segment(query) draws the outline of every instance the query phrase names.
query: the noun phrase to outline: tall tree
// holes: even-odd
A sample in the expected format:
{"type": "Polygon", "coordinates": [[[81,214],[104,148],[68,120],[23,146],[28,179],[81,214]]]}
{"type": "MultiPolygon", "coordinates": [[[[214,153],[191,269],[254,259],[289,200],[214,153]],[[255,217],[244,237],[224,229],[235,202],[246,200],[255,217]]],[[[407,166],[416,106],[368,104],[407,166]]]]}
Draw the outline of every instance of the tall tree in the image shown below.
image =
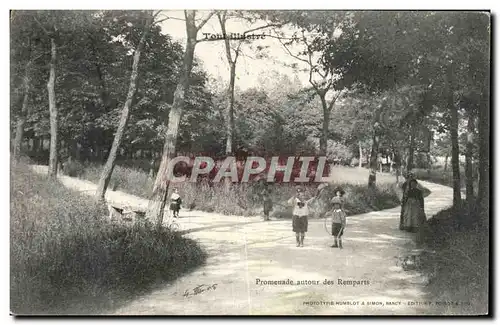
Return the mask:
{"type": "Polygon", "coordinates": [[[466,152],[465,156],[466,160],[465,176],[466,180],[466,197],[469,208],[471,208],[474,203],[473,168],[473,158],[474,144],[475,122],[475,116],[473,112],[469,110],[467,114],[467,137],[466,152]]]}
{"type": "Polygon", "coordinates": [[[490,187],[489,182],[490,174],[490,150],[489,152],[490,144],[490,107],[489,96],[490,78],[488,69],[485,74],[483,87],[482,88],[481,98],[479,110],[479,140],[480,144],[479,149],[479,174],[478,197],[478,203],[481,214],[486,218],[489,214],[489,207],[490,187]]]}
{"type": "Polygon", "coordinates": [[[225,119],[226,123],[226,155],[230,156],[234,150],[234,92],[236,72],[236,66],[242,42],[240,42],[238,46],[233,55],[232,56],[231,50],[231,46],[229,38],[226,29],[227,15],[227,11],[223,11],[222,13],[218,11],[217,16],[221,27],[222,35],[226,36],[224,38],[225,51],[227,60],[229,67],[229,76],[230,76],[227,93],[228,103],[227,102],[226,117],[225,119]]]}
{"type": "Polygon", "coordinates": [[[33,71],[36,67],[36,60],[42,57],[45,53],[37,53],[37,46],[36,42],[37,34],[37,26],[33,24],[26,12],[20,11],[13,11],[11,14],[11,75],[11,80],[12,88],[16,90],[15,95],[12,99],[12,104],[15,106],[21,105],[20,112],[16,106],[14,115],[17,117],[15,135],[13,146],[13,152],[14,162],[18,161],[20,157],[22,142],[24,138],[25,126],[26,122],[30,115],[29,102],[30,94],[32,91],[31,80],[33,76],[33,71]],[[21,86],[16,89],[16,75],[20,80],[21,86]]]}
{"type": "Polygon", "coordinates": [[[450,120],[450,131],[452,151],[452,161],[451,159],[453,174],[453,206],[458,207],[461,202],[461,190],[460,175],[459,152],[458,129],[458,109],[455,102],[454,95],[454,65],[450,62],[446,68],[447,84],[447,107],[450,112],[451,119],[450,120]]]}
{"type": "MultiPolygon", "coordinates": [[[[229,19],[237,19],[240,21],[246,21],[253,22],[254,18],[252,13],[247,13],[243,11],[231,12],[225,10],[217,12],[217,15],[223,37],[226,58],[229,66],[229,83],[227,89],[227,105],[225,117],[226,127],[226,155],[231,155],[234,151],[234,139],[235,127],[234,114],[235,90],[236,70],[238,59],[242,53],[242,45],[251,42],[246,38],[249,33],[272,27],[282,26],[279,24],[267,24],[249,29],[241,33],[241,39],[235,41],[237,46],[233,45],[230,39],[232,34],[227,33],[227,23],[229,19]]],[[[264,48],[258,45],[257,51],[261,50],[264,48]]]]}
{"type": "Polygon", "coordinates": [[[161,227],[163,223],[163,216],[167,198],[168,190],[170,183],[170,176],[169,161],[175,157],[177,138],[179,130],[179,125],[182,115],[186,99],[185,95],[189,87],[190,76],[193,65],[194,54],[196,45],[198,41],[197,36],[198,32],[215,13],[211,12],[196,26],[196,10],[184,10],[185,18],[187,39],[181,75],[174,94],[174,99],[170,109],[161,162],[153,188],[153,193],[148,206],[147,215],[150,219],[155,219],[157,227],[161,227]]]}
{"type": "Polygon", "coordinates": [[[482,35],[482,42],[477,52],[480,65],[480,72],[478,80],[480,87],[478,113],[479,149],[479,172],[478,199],[479,211],[485,220],[489,214],[490,183],[489,185],[490,159],[490,104],[489,98],[490,96],[490,70],[491,48],[491,16],[488,14],[483,14],[479,16],[479,27],[474,29],[482,35]]]}
{"type": "Polygon", "coordinates": [[[314,92],[320,99],[323,117],[320,140],[320,154],[327,155],[327,144],[329,136],[330,120],[332,109],[342,93],[342,90],[335,91],[336,87],[336,78],[332,69],[325,69],[319,60],[315,49],[314,40],[308,40],[306,29],[303,29],[301,38],[293,38],[288,41],[284,41],[279,38],[282,45],[290,56],[298,60],[306,65],[309,76],[308,80],[314,92]],[[298,54],[294,54],[291,49],[294,43],[298,43],[305,48],[298,54]]]}
{"type": "Polygon", "coordinates": [[[138,69],[141,53],[147,36],[156,16],[159,14],[160,10],[155,14],[153,11],[145,15],[147,15],[140,40],[135,49],[127,96],[123,106],[120,119],[109,155],[100,177],[96,193],[96,199],[100,200],[104,200],[105,193],[109,183],[115,164],[118,152],[129,117],[129,113],[137,88],[138,69]]]}
{"type": "Polygon", "coordinates": [[[57,173],[58,157],[58,112],[57,107],[55,86],[56,78],[57,50],[57,44],[56,39],[58,36],[59,29],[56,22],[60,13],[55,12],[47,13],[48,17],[48,23],[49,27],[46,28],[42,22],[38,19],[37,15],[33,15],[35,20],[43,31],[50,42],[50,51],[49,74],[47,85],[48,98],[50,121],[50,148],[48,173],[50,177],[56,177],[57,173]]]}
{"type": "Polygon", "coordinates": [[[18,162],[21,154],[21,147],[22,141],[24,137],[24,133],[25,123],[28,116],[28,103],[30,91],[30,78],[32,66],[32,60],[30,59],[26,65],[24,78],[23,79],[23,93],[22,106],[20,115],[17,120],[16,133],[14,142],[14,146],[13,155],[16,163],[18,162]]]}

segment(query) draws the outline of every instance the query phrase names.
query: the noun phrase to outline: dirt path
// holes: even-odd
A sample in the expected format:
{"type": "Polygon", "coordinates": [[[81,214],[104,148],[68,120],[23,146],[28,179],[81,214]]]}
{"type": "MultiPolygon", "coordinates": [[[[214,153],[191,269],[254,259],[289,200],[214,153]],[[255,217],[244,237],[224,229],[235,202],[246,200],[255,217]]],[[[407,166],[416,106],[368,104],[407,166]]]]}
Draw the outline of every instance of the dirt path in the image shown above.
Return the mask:
{"type": "MultiPolygon", "coordinates": [[[[200,241],[210,254],[206,265],[170,284],[160,287],[152,293],[137,299],[115,311],[114,314],[129,315],[351,315],[402,315],[441,314],[447,310],[421,305],[431,300],[424,293],[425,278],[415,272],[403,271],[398,258],[414,248],[413,235],[398,230],[400,207],[349,217],[342,250],[329,247],[332,238],[326,233],[323,220],[311,220],[304,247],[296,247],[290,220],[263,222],[257,217],[246,217],[227,216],[193,211],[181,213],[181,229],[192,231],[187,236],[200,241]],[[261,281],[277,281],[291,279],[294,284],[268,285],[261,281]],[[357,285],[348,284],[348,280],[365,282],[357,285]],[[305,280],[320,283],[296,284],[305,280]],[[325,279],[332,283],[324,284],[325,279]]],[[[431,216],[452,204],[452,188],[421,181],[432,193],[425,199],[427,216],[431,216]]],[[[108,191],[107,200],[147,205],[147,201],[125,193],[108,191]]],[[[92,183],[64,176],[60,179],[66,187],[92,192],[95,187],[92,183]]],[[[35,171],[44,172],[43,167],[34,166],[35,171]]]]}

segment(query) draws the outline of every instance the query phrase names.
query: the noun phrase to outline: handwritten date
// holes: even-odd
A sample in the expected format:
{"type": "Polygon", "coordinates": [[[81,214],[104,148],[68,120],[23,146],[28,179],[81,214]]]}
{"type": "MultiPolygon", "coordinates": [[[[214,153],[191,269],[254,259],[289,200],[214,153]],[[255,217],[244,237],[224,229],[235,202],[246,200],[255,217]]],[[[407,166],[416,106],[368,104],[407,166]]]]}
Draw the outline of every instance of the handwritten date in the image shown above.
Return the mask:
{"type": "Polygon", "coordinates": [[[207,291],[214,290],[217,288],[217,284],[208,285],[204,284],[200,285],[199,285],[191,290],[186,289],[183,295],[185,297],[187,297],[197,295],[207,291]]]}

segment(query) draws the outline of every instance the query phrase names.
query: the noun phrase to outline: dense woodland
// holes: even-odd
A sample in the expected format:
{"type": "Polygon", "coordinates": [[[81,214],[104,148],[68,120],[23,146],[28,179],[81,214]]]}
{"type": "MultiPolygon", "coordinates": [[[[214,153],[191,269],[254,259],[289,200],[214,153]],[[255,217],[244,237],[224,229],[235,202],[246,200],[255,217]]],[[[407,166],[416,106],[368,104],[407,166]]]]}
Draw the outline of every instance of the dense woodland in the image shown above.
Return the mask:
{"type": "Polygon", "coordinates": [[[169,184],[165,176],[168,161],[177,154],[222,157],[230,155],[305,155],[326,156],[331,160],[371,168],[368,186],[375,186],[381,159],[389,157],[390,169],[398,174],[416,167],[430,168],[435,156],[445,157],[453,172],[454,204],[460,206],[460,155],[465,157],[466,198],[470,207],[477,205],[487,215],[489,202],[490,34],[490,17],[488,13],[461,12],[267,11],[185,11],[186,44],[175,42],[160,26],[168,17],[168,11],[11,11],[11,127],[13,156],[17,159],[24,153],[39,163],[49,164],[49,175],[56,176],[59,164],[72,160],[104,164],[96,198],[103,198],[115,165],[133,162],[147,170],[151,169],[156,178],[149,215],[161,221],[169,184]],[[308,86],[270,67],[269,72],[255,88],[240,90],[237,83],[238,58],[250,51],[256,56],[266,56],[265,49],[248,47],[249,41],[217,40],[225,50],[230,81],[226,84],[209,76],[196,54],[196,45],[204,39],[199,31],[209,19],[218,21],[223,34],[227,21],[234,20],[247,21],[274,37],[297,63],[296,69],[310,76],[308,86]]]}

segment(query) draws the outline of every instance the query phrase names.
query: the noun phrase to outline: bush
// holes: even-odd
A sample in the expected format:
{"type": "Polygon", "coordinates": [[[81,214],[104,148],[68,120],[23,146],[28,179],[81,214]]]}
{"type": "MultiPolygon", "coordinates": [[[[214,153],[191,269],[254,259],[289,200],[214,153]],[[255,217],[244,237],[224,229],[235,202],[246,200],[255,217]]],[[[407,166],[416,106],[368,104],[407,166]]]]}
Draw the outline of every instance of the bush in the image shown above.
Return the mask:
{"type": "Polygon", "coordinates": [[[434,254],[423,254],[420,259],[421,270],[429,276],[428,292],[437,301],[450,301],[470,303],[470,305],[466,305],[456,308],[457,313],[466,314],[485,314],[488,310],[488,278],[489,242],[488,221],[487,217],[480,218],[478,213],[474,210],[469,214],[464,206],[456,209],[451,208],[440,212],[426,222],[420,233],[421,242],[427,250],[434,251],[434,254]]]}
{"type": "Polygon", "coordinates": [[[78,161],[74,160],[68,160],[62,164],[62,170],[65,175],[73,177],[80,177],[84,174],[85,169],[84,165],[78,161]]]}
{"type": "Polygon", "coordinates": [[[33,173],[25,166],[21,164],[11,170],[11,312],[21,314],[79,312],[87,312],[92,308],[100,310],[113,307],[114,296],[128,296],[148,289],[157,281],[168,281],[203,263],[206,256],[197,243],[178,234],[165,229],[157,230],[148,223],[129,225],[115,224],[103,217],[108,214],[104,206],[95,204],[91,198],[85,197],[66,189],[58,182],[33,173]],[[86,305],[78,307],[77,303],[82,301],[86,305]]]}
{"type": "MultiPolygon", "coordinates": [[[[373,189],[367,187],[362,185],[356,185],[345,183],[335,183],[329,185],[324,189],[325,193],[321,195],[318,200],[312,201],[310,210],[312,217],[323,217],[329,206],[329,201],[335,194],[334,189],[339,186],[346,192],[344,196],[345,200],[344,208],[348,216],[386,209],[396,207],[400,202],[397,186],[395,185],[383,184],[373,189]]],[[[273,216],[283,218],[292,218],[292,207],[276,206],[273,216]]],[[[276,198],[282,200],[281,203],[286,206],[286,200],[295,195],[295,189],[292,188],[288,191],[284,191],[276,198]]],[[[315,194],[317,185],[309,187],[306,191],[308,198],[315,194]]]]}
{"type": "Polygon", "coordinates": [[[416,168],[425,169],[430,167],[429,164],[429,162],[427,154],[424,152],[418,152],[414,154],[414,163],[416,168]]]}
{"type": "MultiPolygon", "coordinates": [[[[109,186],[110,190],[120,190],[141,197],[146,198],[150,197],[154,182],[145,171],[139,168],[130,168],[117,165],[114,169],[111,178],[109,186]]],[[[79,177],[98,184],[102,170],[102,166],[95,164],[86,165],[83,173],[79,177]]]]}

